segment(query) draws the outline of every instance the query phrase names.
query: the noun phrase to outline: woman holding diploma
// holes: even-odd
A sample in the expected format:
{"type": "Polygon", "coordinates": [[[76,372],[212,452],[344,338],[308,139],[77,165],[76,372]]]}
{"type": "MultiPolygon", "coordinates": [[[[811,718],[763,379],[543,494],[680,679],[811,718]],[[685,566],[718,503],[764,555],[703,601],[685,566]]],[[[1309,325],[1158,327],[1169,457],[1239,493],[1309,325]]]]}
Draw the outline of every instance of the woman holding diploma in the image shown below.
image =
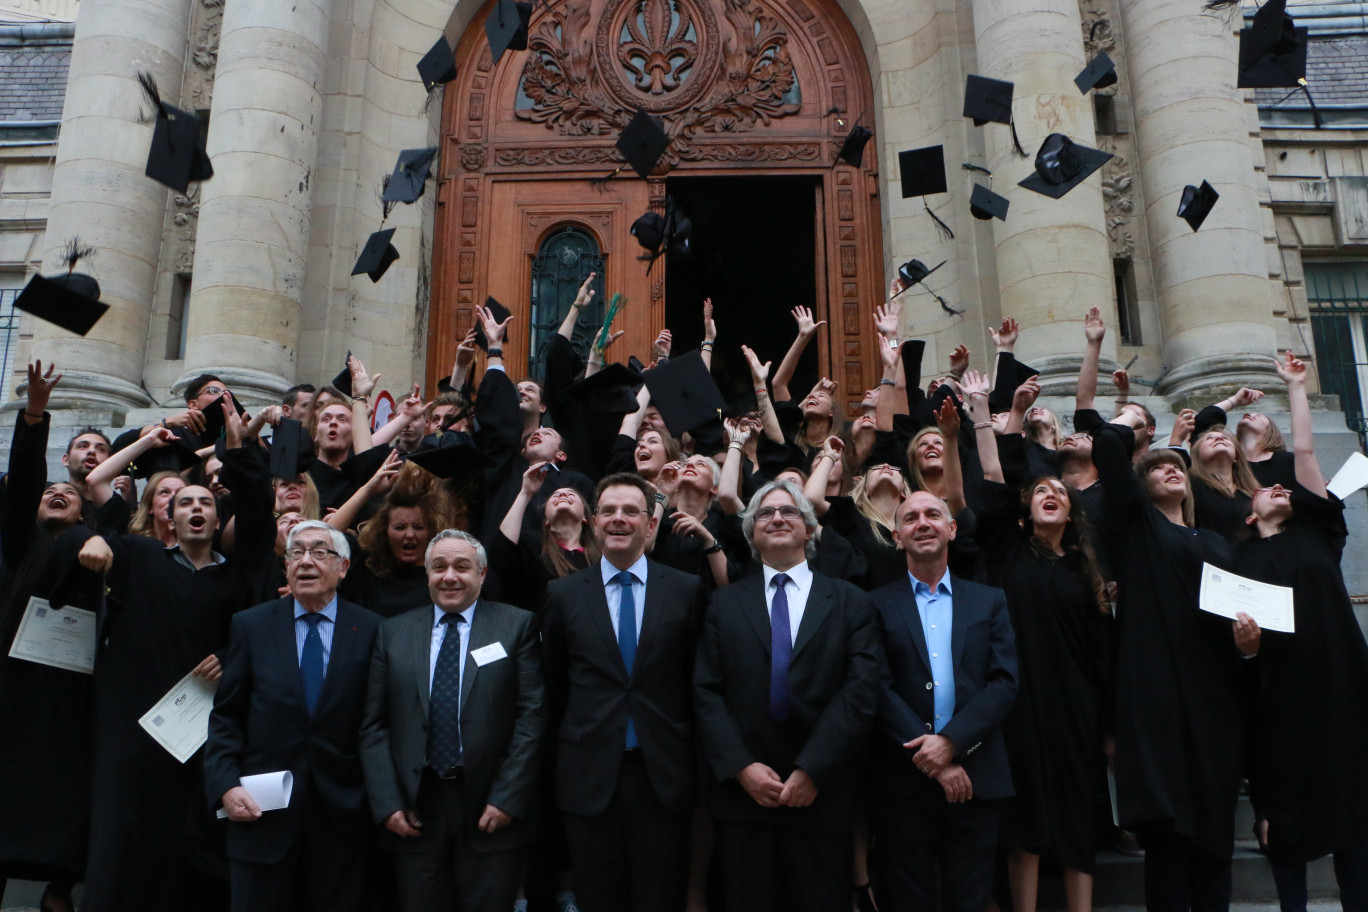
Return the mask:
{"type": "MultiPolygon", "coordinates": [[[[1237,685],[1240,661],[1228,620],[1199,611],[1200,581],[1203,563],[1229,568],[1232,549],[1218,533],[1193,528],[1191,487],[1181,455],[1167,448],[1146,451],[1132,469],[1133,435],[1145,420],[1127,409],[1095,430],[1092,456],[1102,484],[1102,501],[1118,587],[1115,738],[1115,768],[1120,825],[1135,832],[1145,848],[1146,905],[1149,910],[1226,910],[1230,899],[1234,817],[1240,774],[1242,724],[1237,685]]],[[[1243,644],[1252,653],[1257,643],[1243,644]]]]}
{"type": "MultiPolygon", "coordinates": [[[[47,484],[45,457],[50,417],[45,410],[49,395],[61,376],[39,364],[28,366],[27,404],[17,417],[0,532],[3,537],[3,573],[0,600],[0,898],[7,878],[48,881],[41,907],[59,912],[71,910],[71,885],[84,877],[89,789],[91,675],[8,656],[31,597],[47,597],[74,562],[76,551],[91,532],[81,523],[82,497],[66,480],[47,484]]],[[[67,602],[94,609],[94,599],[68,596],[67,602]]]]}
{"type": "Polygon", "coordinates": [[[1364,908],[1368,901],[1368,781],[1363,772],[1368,749],[1368,645],[1355,618],[1339,566],[1348,533],[1340,499],[1328,493],[1315,456],[1305,381],[1308,368],[1289,352],[1277,371],[1288,387],[1296,480],[1290,491],[1279,485],[1257,491],[1248,524],[1253,536],[1236,547],[1235,571],[1247,577],[1293,589],[1295,633],[1264,632],[1257,659],[1258,690],[1250,725],[1250,791],[1260,823],[1255,828],[1270,857],[1281,907],[1286,910],[1307,908],[1306,862],[1332,852],[1344,908],[1364,908]],[[1315,745],[1313,750],[1288,750],[1288,745],[1315,745]]]}

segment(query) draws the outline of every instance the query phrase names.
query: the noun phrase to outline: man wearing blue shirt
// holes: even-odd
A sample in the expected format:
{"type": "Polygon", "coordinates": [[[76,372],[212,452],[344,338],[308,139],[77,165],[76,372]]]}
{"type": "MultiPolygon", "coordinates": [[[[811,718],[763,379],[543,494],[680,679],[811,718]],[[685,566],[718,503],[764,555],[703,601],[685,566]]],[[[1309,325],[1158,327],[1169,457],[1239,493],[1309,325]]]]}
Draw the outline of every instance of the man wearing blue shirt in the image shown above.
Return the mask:
{"type": "Polygon", "coordinates": [[[1016,696],[1018,671],[1013,638],[1004,592],[954,577],[947,568],[948,547],[957,530],[946,502],[927,492],[914,492],[898,508],[895,535],[907,558],[908,576],[872,594],[883,628],[887,667],[873,754],[874,836],[879,849],[874,893],[880,908],[906,912],[934,912],[937,906],[936,886],[938,869],[944,912],[981,912],[989,898],[1001,801],[1014,794],[1000,730],[1016,696]]]}

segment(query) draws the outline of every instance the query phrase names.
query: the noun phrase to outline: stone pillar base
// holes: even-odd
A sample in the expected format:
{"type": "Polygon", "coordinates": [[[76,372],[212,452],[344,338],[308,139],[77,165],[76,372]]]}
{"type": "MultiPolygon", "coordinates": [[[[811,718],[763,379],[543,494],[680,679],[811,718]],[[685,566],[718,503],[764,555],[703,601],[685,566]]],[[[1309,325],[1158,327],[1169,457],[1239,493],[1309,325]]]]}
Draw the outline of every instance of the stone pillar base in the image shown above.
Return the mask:
{"type": "Polygon", "coordinates": [[[1226,391],[1233,392],[1242,387],[1279,390],[1283,387],[1274,367],[1277,359],[1269,355],[1257,354],[1228,354],[1198,358],[1180,365],[1164,375],[1155,391],[1160,395],[1176,398],[1202,393],[1202,399],[1214,402],[1222,398],[1226,391]]]}
{"type": "MultiPolygon", "coordinates": [[[[1022,359],[1039,373],[1038,380],[1041,385],[1041,397],[1061,396],[1071,398],[1076,394],[1079,373],[1083,360],[1081,355],[1055,355],[1036,358],[1022,359]]],[[[1114,359],[1104,354],[1100,359],[1098,371],[1098,396],[1116,395],[1110,374],[1123,366],[1114,359]]]]}
{"type": "Polygon", "coordinates": [[[277,374],[244,368],[227,367],[221,368],[210,366],[203,369],[185,373],[173,384],[172,391],[178,396],[188,383],[202,374],[212,374],[225,383],[243,406],[258,406],[279,404],[282,394],[293,384],[277,374]]]}
{"type": "MultiPolygon", "coordinates": [[[[143,388],[111,375],[80,370],[61,369],[61,380],[54,390],[49,401],[49,410],[69,409],[90,410],[105,412],[150,406],[155,404],[143,388]]],[[[24,407],[27,383],[26,379],[16,387],[17,398],[3,405],[3,410],[15,410],[24,407]]]]}

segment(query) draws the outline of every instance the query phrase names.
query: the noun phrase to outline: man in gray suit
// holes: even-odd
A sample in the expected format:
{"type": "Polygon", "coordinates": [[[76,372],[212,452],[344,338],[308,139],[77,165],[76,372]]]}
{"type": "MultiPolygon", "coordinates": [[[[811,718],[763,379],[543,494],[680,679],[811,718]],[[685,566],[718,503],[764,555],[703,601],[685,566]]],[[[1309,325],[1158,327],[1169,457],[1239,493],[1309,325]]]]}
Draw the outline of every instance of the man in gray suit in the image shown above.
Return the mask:
{"type": "Polygon", "coordinates": [[[376,637],[361,733],[362,764],[373,816],[386,827],[382,838],[395,854],[399,912],[486,912],[508,912],[513,906],[531,830],[527,817],[535,797],[545,733],[544,690],[535,617],[528,611],[478,598],[487,568],[486,550],[472,534],[448,529],[433,538],[424,556],[433,608],[406,612],[383,623],[376,637]]]}

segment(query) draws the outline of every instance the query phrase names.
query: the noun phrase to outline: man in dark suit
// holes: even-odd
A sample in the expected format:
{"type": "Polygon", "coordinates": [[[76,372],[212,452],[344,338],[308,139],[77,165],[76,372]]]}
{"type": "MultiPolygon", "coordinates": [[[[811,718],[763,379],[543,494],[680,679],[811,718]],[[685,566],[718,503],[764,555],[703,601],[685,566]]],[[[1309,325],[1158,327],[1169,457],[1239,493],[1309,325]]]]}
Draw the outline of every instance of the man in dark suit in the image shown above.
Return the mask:
{"type": "Polygon", "coordinates": [[[227,838],[232,908],[237,912],[269,910],[358,910],[365,907],[368,853],[373,837],[358,755],[358,739],[371,651],[381,617],[336,597],[337,585],[349,566],[346,537],[320,522],[308,521],[294,527],[286,544],[287,574],[292,596],[269,602],[235,615],[204,752],[204,774],[211,807],[221,803],[230,820],[227,838]],[[239,780],[244,776],[286,770],[293,774],[293,791],[287,808],[263,812],[239,780]]]}
{"type": "Polygon", "coordinates": [[[809,500],[790,482],[773,482],[757,491],[743,517],[743,529],[764,571],[714,593],[707,610],[695,668],[695,696],[702,751],[718,784],[712,797],[725,908],[730,912],[833,912],[849,908],[852,834],[857,814],[858,782],[878,704],[881,652],[875,617],[866,596],[851,584],[822,576],[809,568],[817,522],[809,500]]]}
{"type": "Polygon", "coordinates": [[[486,552],[474,535],[447,529],[431,540],[425,559],[433,608],[399,614],[382,625],[375,644],[361,734],[362,764],[374,820],[387,828],[381,837],[395,853],[400,912],[508,912],[513,906],[532,829],[527,819],[535,796],[545,733],[544,690],[535,617],[530,612],[479,598],[487,567],[486,552]]]}
{"type": "Polygon", "coordinates": [[[914,492],[898,507],[895,537],[907,556],[909,576],[872,593],[884,635],[887,670],[873,753],[874,838],[890,850],[877,852],[875,895],[880,908],[897,912],[935,912],[938,867],[944,912],[982,912],[990,898],[1000,801],[1014,794],[1001,729],[1017,692],[1017,663],[1005,593],[952,576],[947,569],[948,547],[957,530],[946,502],[927,492],[914,492]]]}
{"type": "Polygon", "coordinates": [[[692,724],[692,671],[702,606],[701,580],[644,558],[646,538],[656,523],[652,487],[637,474],[623,473],[608,476],[598,484],[594,528],[602,554],[601,562],[548,586],[544,636],[549,690],[558,725],[556,793],[569,839],[578,904],[596,912],[677,912],[685,907],[694,788],[692,724]]]}

